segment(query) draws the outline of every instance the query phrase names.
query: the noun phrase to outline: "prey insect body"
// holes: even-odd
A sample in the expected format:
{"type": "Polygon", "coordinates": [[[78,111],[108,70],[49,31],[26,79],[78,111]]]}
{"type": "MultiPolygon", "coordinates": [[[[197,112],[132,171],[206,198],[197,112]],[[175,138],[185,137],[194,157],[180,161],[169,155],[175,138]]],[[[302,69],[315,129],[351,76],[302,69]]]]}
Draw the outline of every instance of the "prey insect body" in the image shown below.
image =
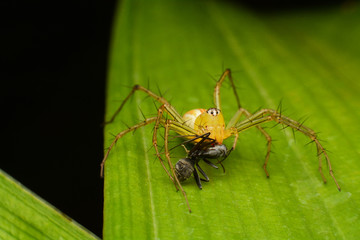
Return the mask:
{"type": "Polygon", "coordinates": [[[197,143],[193,147],[188,153],[187,157],[181,159],[176,163],[175,167],[175,171],[176,175],[180,182],[182,182],[194,175],[194,178],[199,188],[202,189],[201,179],[203,181],[209,182],[209,178],[199,165],[199,162],[202,160],[207,164],[216,169],[219,167],[207,159],[222,159],[217,162],[223,167],[224,172],[226,171],[221,163],[228,156],[230,152],[224,144],[215,144],[217,140],[208,138],[211,133],[207,133],[197,138],[201,138],[201,141],[197,143]],[[200,178],[200,177],[197,171],[198,170],[204,178],[200,178]]]}
{"type": "Polygon", "coordinates": [[[236,146],[239,134],[244,131],[254,127],[260,131],[267,141],[267,150],[263,166],[266,176],[268,177],[267,165],[270,157],[272,137],[263,129],[261,125],[267,122],[275,122],[299,132],[310,138],[316,145],[318,160],[318,168],[324,183],[326,179],[323,173],[322,166],[324,159],[327,164],[329,173],[340,192],[340,187],[334,175],[329,157],[325,149],[320,142],[315,131],[297,121],[285,116],[280,112],[270,109],[262,109],[254,113],[251,113],[241,106],[240,102],[231,73],[230,69],[226,69],[217,82],[214,89],[214,107],[207,109],[197,109],[191,110],[181,116],[173,106],[164,98],[139,85],[135,85],[109,121],[105,122],[105,124],[113,122],[115,118],[121,111],[126,103],[135,92],[139,91],[143,92],[161,104],[155,117],[146,118],[145,120],[118,133],[110,144],[104,156],[101,166],[101,176],[103,176],[104,166],[110,152],[118,140],[128,133],[150,124],[154,124],[154,128],[152,140],[156,155],[164,170],[174,184],[177,190],[181,191],[184,197],[189,210],[191,211],[187,196],[180,182],[194,175],[197,185],[201,188],[201,181],[197,169],[204,177],[207,182],[209,179],[200,167],[198,163],[202,160],[206,163],[216,168],[216,166],[207,159],[219,159],[218,163],[225,159],[236,146]],[[181,136],[187,136],[188,141],[194,144],[193,148],[189,151],[186,158],[180,159],[178,163],[174,166],[171,160],[168,143],[170,131],[174,131],[181,136]],[[220,95],[221,87],[226,77],[229,78],[238,107],[238,109],[226,126],[221,110],[220,95]],[[158,147],[158,131],[161,125],[165,129],[164,138],[165,159],[161,154],[158,147]],[[234,137],[232,147],[228,150],[223,141],[230,137],[234,137]]]}

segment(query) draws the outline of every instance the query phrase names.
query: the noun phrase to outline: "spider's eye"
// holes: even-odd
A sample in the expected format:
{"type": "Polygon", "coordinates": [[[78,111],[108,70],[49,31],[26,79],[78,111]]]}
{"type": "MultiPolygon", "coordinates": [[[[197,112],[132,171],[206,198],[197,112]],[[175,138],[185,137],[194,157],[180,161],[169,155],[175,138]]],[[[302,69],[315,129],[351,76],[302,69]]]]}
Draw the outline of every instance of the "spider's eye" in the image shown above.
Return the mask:
{"type": "Polygon", "coordinates": [[[216,116],[220,114],[220,110],[216,108],[211,108],[207,110],[207,113],[213,116],[216,116]]]}

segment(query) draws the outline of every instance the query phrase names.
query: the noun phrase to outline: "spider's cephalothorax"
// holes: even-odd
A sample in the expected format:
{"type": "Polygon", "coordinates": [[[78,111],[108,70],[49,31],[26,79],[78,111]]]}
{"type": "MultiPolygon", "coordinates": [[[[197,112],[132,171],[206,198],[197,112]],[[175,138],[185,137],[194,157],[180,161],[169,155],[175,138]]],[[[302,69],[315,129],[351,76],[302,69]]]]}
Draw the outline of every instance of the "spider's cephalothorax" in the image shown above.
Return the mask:
{"type": "Polygon", "coordinates": [[[178,190],[180,189],[186,200],[189,211],[191,211],[186,194],[182,187],[180,181],[184,180],[193,174],[199,186],[200,178],[195,176],[197,173],[196,168],[200,171],[203,176],[208,179],[197,163],[201,160],[211,165],[207,158],[226,158],[233,149],[235,149],[239,132],[255,127],[263,134],[267,141],[267,152],[263,167],[267,176],[269,176],[267,166],[271,150],[271,137],[261,126],[261,124],[272,121],[300,132],[309,137],[316,145],[319,164],[319,170],[324,183],[326,180],[322,170],[322,161],[325,160],[329,169],[329,173],[340,191],[340,187],[335,178],[330,161],[326,151],[319,141],[316,134],[313,130],[294,120],[283,115],[275,110],[269,109],[262,109],[252,114],[241,106],[237,92],[232,78],[230,69],[226,69],[216,84],[214,90],[214,108],[207,109],[194,109],[181,116],[171,104],[165,99],[155,94],[149,90],[139,85],[135,85],[132,90],[122,103],[110,120],[104,123],[111,123],[122,109],[125,104],[136,91],[142,91],[162,105],[158,109],[156,117],[147,118],[143,121],[117,134],[106,152],[101,165],[101,176],[103,176],[103,171],[106,159],[117,141],[128,133],[152,123],[155,125],[152,140],[156,155],[165,171],[178,190]],[[168,144],[169,131],[174,131],[195,144],[186,158],[180,160],[178,164],[174,167],[171,160],[168,144]],[[238,105],[238,109],[226,126],[221,112],[220,95],[220,88],[227,76],[229,79],[238,105]],[[165,156],[168,167],[166,166],[161,153],[158,147],[158,130],[161,125],[165,128],[164,143],[165,156]],[[224,140],[234,135],[234,140],[231,150],[227,151],[226,146],[222,144],[224,140]],[[210,141],[212,145],[207,145],[210,141]]]}
{"type": "Polygon", "coordinates": [[[184,114],[183,118],[188,126],[192,128],[200,135],[207,133],[210,133],[210,138],[215,139],[218,144],[222,144],[223,140],[231,136],[231,130],[225,129],[225,125],[224,118],[222,114],[220,109],[214,108],[210,108],[208,109],[197,109],[191,110],[184,114]]]}

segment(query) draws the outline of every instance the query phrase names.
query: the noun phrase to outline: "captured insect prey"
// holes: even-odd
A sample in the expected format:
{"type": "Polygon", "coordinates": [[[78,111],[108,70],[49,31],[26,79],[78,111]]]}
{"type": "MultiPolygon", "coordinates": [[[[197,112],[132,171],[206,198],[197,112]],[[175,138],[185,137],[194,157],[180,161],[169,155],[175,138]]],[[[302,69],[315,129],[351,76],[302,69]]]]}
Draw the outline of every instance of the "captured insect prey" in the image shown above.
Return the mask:
{"type": "Polygon", "coordinates": [[[190,178],[193,173],[196,183],[201,190],[202,188],[201,180],[209,182],[209,178],[199,165],[199,161],[202,160],[209,165],[214,168],[218,169],[218,167],[207,159],[218,159],[223,158],[217,162],[223,167],[224,172],[226,171],[221,163],[228,156],[228,152],[227,147],[223,144],[217,145],[213,145],[216,141],[207,137],[211,134],[207,133],[199,137],[203,139],[193,147],[188,154],[187,158],[180,159],[175,166],[175,171],[176,175],[180,182],[184,181],[189,178],[190,178]],[[200,178],[198,174],[197,170],[200,172],[205,179],[200,178]]]}
{"type": "MultiPolygon", "coordinates": [[[[322,167],[324,159],[328,167],[329,173],[339,191],[341,189],[334,175],[329,157],[326,150],[321,144],[315,131],[297,121],[283,115],[281,111],[269,109],[262,109],[252,113],[242,107],[232,78],[230,69],[226,69],[217,82],[215,86],[213,94],[214,98],[214,107],[206,109],[201,108],[188,111],[182,117],[178,112],[166,99],[139,85],[135,85],[114,114],[105,124],[112,123],[123,108],[126,103],[135,92],[139,91],[143,92],[162,105],[157,108],[156,116],[147,118],[141,122],[118,133],[107,149],[101,164],[100,175],[103,176],[108,156],[118,140],[128,133],[150,124],[154,126],[152,141],[156,156],[167,175],[174,184],[176,189],[181,191],[185,199],[189,212],[191,210],[186,193],[180,183],[193,175],[199,188],[202,189],[201,181],[209,181],[209,178],[198,163],[201,161],[215,168],[219,168],[214,164],[218,164],[226,171],[222,163],[236,147],[239,134],[244,131],[254,127],[258,129],[265,138],[267,142],[267,150],[263,166],[266,176],[269,177],[267,167],[270,155],[272,139],[270,135],[263,129],[262,124],[269,122],[273,122],[283,125],[284,128],[288,127],[305,135],[316,145],[318,160],[318,168],[323,181],[326,182],[322,167]],[[226,77],[229,79],[237,104],[238,109],[226,126],[221,109],[220,92],[221,87],[226,77]],[[171,130],[186,140],[183,145],[187,152],[186,157],[179,160],[174,166],[171,159],[169,145],[169,134],[171,130]],[[158,142],[159,128],[164,127],[164,153],[159,150],[158,142]],[[233,136],[232,146],[228,149],[223,143],[224,140],[233,136]],[[190,152],[187,150],[184,144],[191,144],[190,152]],[[217,160],[213,164],[209,159],[217,160]],[[200,178],[199,171],[203,178],[200,178]]],[[[229,162],[236,163],[229,158],[229,162]]]]}

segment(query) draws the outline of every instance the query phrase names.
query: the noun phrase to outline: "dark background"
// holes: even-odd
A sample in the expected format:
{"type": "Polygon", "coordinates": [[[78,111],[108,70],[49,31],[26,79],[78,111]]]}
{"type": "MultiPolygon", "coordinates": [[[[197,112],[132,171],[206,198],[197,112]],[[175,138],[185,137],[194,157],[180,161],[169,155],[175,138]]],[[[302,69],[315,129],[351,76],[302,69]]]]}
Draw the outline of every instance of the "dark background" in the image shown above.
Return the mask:
{"type": "MultiPolygon", "coordinates": [[[[54,2],[50,1],[0,1],[1,19],[1,72],[1,133],[2,139],[0,168],[9,174],[46,200],[94,233],[101,237],[102,227],[103,181],[99,177],[99,167],[103,154],[103,136],[100,124],[103,120],[104,112],[105,86],[111,27],[116,1],[84,0],[54,2]]],[[[289,11],[300,8],[315,8],[342,3],[342,1],[278,1],[256,1],[244,1],[245,5],[257,11],[275,14],[278,10],[289,11]]]]}
{"type": "Polygon", "coordinates": [[[1,126],[2,136],[0,168],[60,210],[96,234],[101,237],[102,229],[103,181],[99,176],[99,167],[103,153],[103,137],[100,125],[103,120],[108,49],[115,1],[94,1],[88,0],[67,2],[59,1],[6,1],[0,3],[1,15],[1,88],[1,126]]]}

